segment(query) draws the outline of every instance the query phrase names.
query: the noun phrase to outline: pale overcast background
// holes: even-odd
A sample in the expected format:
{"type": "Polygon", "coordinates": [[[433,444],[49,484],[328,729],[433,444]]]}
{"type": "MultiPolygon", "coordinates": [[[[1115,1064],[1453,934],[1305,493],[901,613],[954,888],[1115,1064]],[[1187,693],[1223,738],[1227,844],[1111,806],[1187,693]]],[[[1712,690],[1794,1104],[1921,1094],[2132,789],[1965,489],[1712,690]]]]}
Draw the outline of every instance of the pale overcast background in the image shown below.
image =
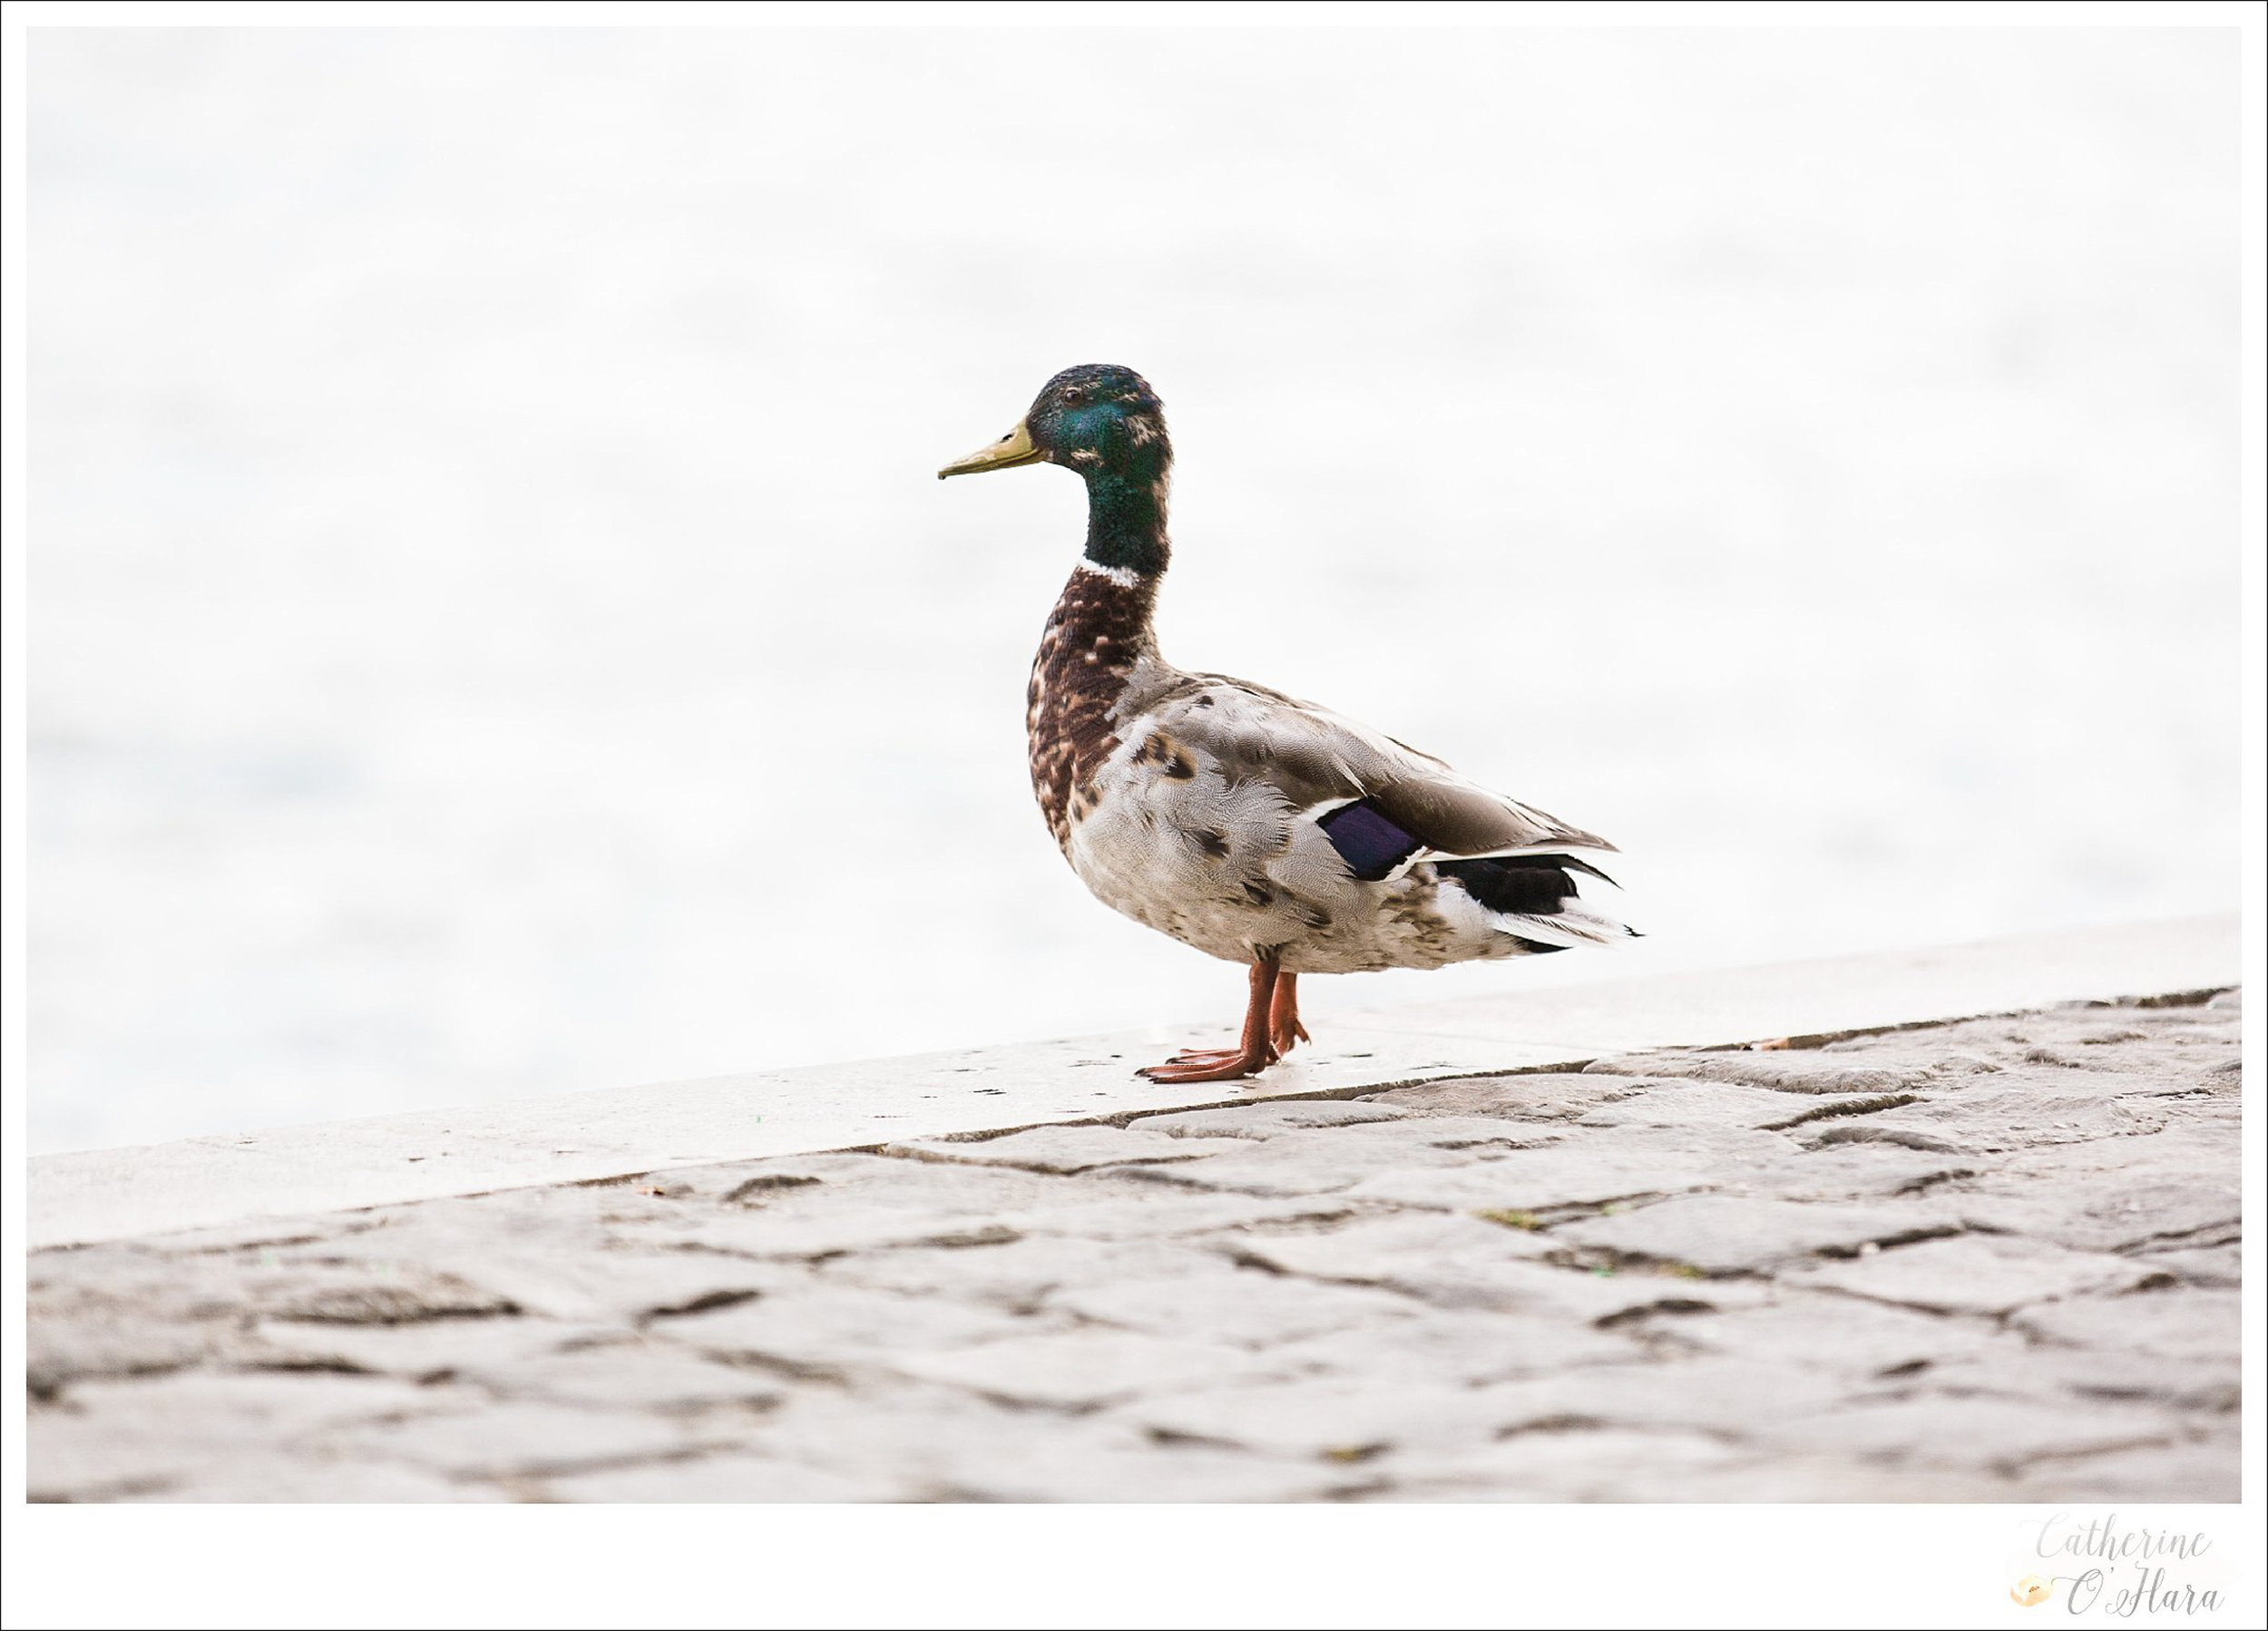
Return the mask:
{"type": "Polygon", "coordinates": [[[2237,54],[2234,31],[308,31],[217,29],[32,34],[33,1148],[64,1148],[1043,1035],[1239,1016],[1241,974],[1110,913],[1067,871],[1030,801],[1022,722],[1029,654],[1082,535],[1078,482],[1045,468],[939,486],[936,466],[1001,433],[1061,366],[1124,362],[1160,389],[1178,448],[1168,653],[1328,701],[1624,846],[1628,915],[1653,937],[1626,953],[1312,982],[1311,1019],[1352,1006],[2234,907],[2237,856],[2237,54]]]}

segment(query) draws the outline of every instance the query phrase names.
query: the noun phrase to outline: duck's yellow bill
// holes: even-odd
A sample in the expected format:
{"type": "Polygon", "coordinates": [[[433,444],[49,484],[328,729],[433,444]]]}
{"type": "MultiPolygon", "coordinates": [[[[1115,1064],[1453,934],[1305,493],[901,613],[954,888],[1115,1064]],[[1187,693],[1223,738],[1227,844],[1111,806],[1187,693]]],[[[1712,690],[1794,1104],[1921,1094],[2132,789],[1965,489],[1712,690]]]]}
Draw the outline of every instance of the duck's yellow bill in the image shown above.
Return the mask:
{"type": "Polygon", "coordinates": [[[1040,461],[1043,455],[1032,444],[1026,423],[1020,421],[1011,432],[991,445],[946,465],[937,473],[940,480],[955,475],[1013,467],[1040,461]]]}

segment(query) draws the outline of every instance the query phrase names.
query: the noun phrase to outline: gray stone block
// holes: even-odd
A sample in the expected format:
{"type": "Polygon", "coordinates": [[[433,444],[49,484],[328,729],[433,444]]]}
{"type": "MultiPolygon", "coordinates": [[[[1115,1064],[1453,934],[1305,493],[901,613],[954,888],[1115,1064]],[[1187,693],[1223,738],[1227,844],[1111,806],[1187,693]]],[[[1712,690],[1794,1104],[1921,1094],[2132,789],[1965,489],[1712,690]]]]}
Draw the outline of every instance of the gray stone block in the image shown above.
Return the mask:
{"type": "Polygon", "coordinates": [[[1000,1341],[948,1353],[924,1353],[900,1356],[895,1368],[919,1379],[953,1384],[992,1399],[1059,1409],[1085,1410],[1137,1395],[1284,1374],[1287,1367],[1265,1356],[1225,1343],[1204,1343],[1128,1332],[1087,1329],[1000,1341]]]}
{"type": "Polygon", "coordinates": [[[2152,1272],[2131,1260],[2108,1255],[2077,1252],[2019,1237],[1970,1235],[1950,1239],[1929,1241],[1843,1262],[1823,1263],[1793,1272],[1787,1278],[1792,1284],[1831,1288],[1893,1304],[1951,1313],[2002,1314],[2027,1304],[2089,1293],[2111,1293],[2132,1289],[2152,1272]]]}
{"type": "Polygon", "coordinates": [[[855,1201],[821,1209],[742,1211],[720,1209],[687,1235],[710,1252],[760,1260],[807,1262],[847,1253],[904,1246],[979,1246],[1005,1244],[1017,1238],[1017,1230],[1002,1216],[963,1210],[935,1211],[917,1206],[883,1206],[855,1201]]]}
{"type": "Polygon", "coordinates": [[[2218,1441],[2155,1444],[2041,1462],[2025,1470],[2022,1499],[2035,1502],[2107,1502],[2235,1503],[2240,1499],[2240,1458],[2234,1434],[2218,1441]]]}
{"type": "Polygon", "coordinates": [[[1164,1133],[1178,1138],[1265,1138],[1287,1130],[1303,1130],[1395,1119],[1405,1113],[1386,1104],[1341,1100],[1288,1099],[1193,1111],[1166,1112],[1142,1117],[1130,1124],[1134,1129],[1164,1133]]]}
{"type": "Polygon", "coordinates": [[[1511,1415],[1495,1391],[1416,1383],[1381,1387],[1334,1377],[1283,1381],[1265,1386],[1227,1386],[1146,1397],[1117,1408],[1112,1417],[1152,1433],[1227,1445],[1286,1458],[1328,1458],[1349,1463],[1392,1449],[1486,1445],[1511,1415]]]}
{"type": "Polygon", "coordinates": [[[1820,1050],[1716,1051],[1628,1056],[1600,1060],[1586,1069],[1621,1077],[1686,1079],[1746,1085],[1783,1093],[1818,1095],[1848,1094],[1879,1095],[1925,1087],[1932,1078],[1930,1067],[1921,1063],[1892,1065],[1820,1050]]]}
{"type": "Polygon", "coordinates": [[[305,1459],[329,1431],[360,1422],[401,1420],[446,1408],[432,1392],[390,1379],[328,1374],[184,1374],[83,1382],[73,1387],[68,1402],[28,1412],[27,1486],[35,1499],[97,1499],[134,1493],[156,1494],[185,1487],[226,1460],[305,1459]]]}
{"type": "Polygon", "coordinates": [[[2156,1269],[2172,1274],[2186,1284],[2220,1288],[2234,1288],[2241,1284],[2242,1265],[2240,1247],[2234,1242],[2225,1245],[2145,1251],[2138,1259],[2156,1269]]]}
{"type": "Polygon", "coordinates": [[[1554,1374],[1589,1365],[1640,1362],[1647,1357],[1644,1348],[1618,1327],[1602,1331],[1589,1322],[1426,1307],[1406,1318],[1386,1323],[1366,1323],[1272,1348],[1270,1355],[1301,1372],[1360,1381],[1371,1385],[1472,1385],[1554,1374]]]}
{"type": "Polygon", "coordinates": [[[1785,1363],[1703,1355],[1631,1365],[1599,1367],[1552,1377],[1510,1382],[1485,1390],[1508,1430],[1533,1430],[1565,1423],[1704,1431],[1736,1437],[1755,1432],[1759,1423],[1781,1415],[1827,1410],[1853,1395],[1850,1381],[1823,1370],[1785,1363]]]}
{"type": "Polygon", "coordinates": [[[250,1329],[257,1362],[295,1369],[366,1372],[408,1381],[449,1377],[460,1369],[497,1368],[533,1360],[580,1342],[619,1335],[619,1323],[560,1321],[527,1316],[391,1326],[316,1325],[261,1322],[250,1329]]]}
{"type": "Polygon", "coordinates": [[[1569,1148],[1511,1153],[1499,1160],[1430,1169],[1403,1167],[1358,1177],[1339,1187],[1348,1198],[1465,1212],[1490,1211],[1540,1213],[1707,1188],[1714,1176],[1711,1163],[1701,1155],[1681,1156],[1670,1151],[1622,1151],[1569,1148]]]}
{"type": "Polygon", "coordinates": [[[1926,1195],[1944,1185],[1959,1185],[2000,1167],[2008,1157],[1950,1152],[1923,1151],[1878,1141],[1862,1141],[1806,1150],[1765,1160],[1739,1172],[1725,1174],[1721,1192],[1797,1201],[1854,1201],[1897,1200],[1926,1195]]]}
{"type": "Polygon", "coordinates": [[[1554,1229],[1553,1239],[1614,1255],[1690,1265],[1710,1275],[1762,1273],[1776,1265],[1826,1253],[1853,1256],[1864,1245],[1911,1240],[1960,1230],[1957,1216],[1919,1199],[1906,1206],[1852,1206],[1704,1195],[1675,1198],[1622,1213],[1572,1222],[1554,1229]]]}
{"type": "MultiPolygon", "coordinates": [[[[1237,1151],[1176,1164],[1125,1169],[1128,1173],[1162,1185],[1270,1196],[1321,1195],[1344,1190],[1372,1177],[1380,1167],[1382,1157],[1344,1142],[1352,1135],[1370,1128],[1354,1128],[1324,1131],[1286,1131],[1265,1140],[1237,1140],[1237,1151]]],[[[1397,1146],[1391,1158],[1396,1166],[1412,1168],[1454,1167],[1474,1164],[1471,1156],[1413,1140],[1397,1146]]]]}
{"type": "Polygon", "coordinates": [[[2175,1357],[2119,1350],[1999,1345],[1975,1354],[1950,1359],[1913,1377],[1916,1392],[1965,1395],[1983,1394],[2050,1403],[2107,1401],[2204,1414],[2235,1411],[2241,1400],[2241,1373],[2232,1332],[2229,1349],[2218,1355],[2175,1357]]]}
{"type": "Polygon", "coordinates": [[[1970,1150],[1956,1135],[1916,1127],[1871,1122],[1837,1122],[1807,1137],[1807,1147],[1816,1149],[1853,1146],[1887,1147],[1944,1155],[1983,1153],[1970,1150]]]}
{"type": "Polygon", "coordinates": [[[1963,1216],[1979,1226],[2027,1235],[2076,1249],[2099,1251],[2141,1251],[2185,1245],[2214,1245],[2235,1239],[2241,1215],[2241,1197],[2234,1172],[2203,1168],[2182,1174],[2146,1161],[2122,1169],[2083,1176],[2036,1172],[2028,1161],[2004,1169],[1959,1196],[1963,1216]]]}
{"type": "Polygon", "coordinates": [[[363,1276],[325,1263],[276,1281],[252,1285],[259,1313],[269,1320],[356,1325],[386,1325],[512,1314],[519,1312],[508,1297],[448,1273],[391,1259],[374,1265],[363,1276]]]}
{"type": "Polygon", "coordinates": [[[1774,1414],[1753,1424],[1756,1438],[1785,1450],[1879,1460],[1889,1463],[1970,1466],[2012,1473],[2036,1462],[2180,1441],[2185,1435],[2170,1415],[2105,1403],[2080,1410],[2047,1402],[1918,1394],[1909,1397],[1860,1401],[1837,1411],[1774,1414]]]}
{"type": "Polygon", "coordinates": [[[1002,1213],[994,1220],[1003,1227],[1037,1235],[1074,1236],[1113,1241],[1193,1239],[1218,1230],[1238,1227],[1318,1226],[1361,1211],[1360,1204],[1330,1196],[1263,1197],[1230,1193],[1175,1194],[1162,1186],[1151,1186],[1136,1196],[1098,1191],[1098,1198],[1080,1204],[1055,1206],[1002,1213]]]}
{"type": "Polygon", "coordinates": [[[857,1394],[816,1392],[801,1395],[763,1429],[763,1453],[889,1482],[933,1500],[1034,1501],[1281,1500],[1322,1499],[1347,1477],[1332,1465],[1297,1464],[1201,1444],[1163,1444],[1125,1422],[1045,1409],[1004,1407],[951,1386],[904,1382],[857,1394]]]}
{"type": "MultiPolygon", "coordinates": [[[[1473,1251],[1453,1255],[1408,1257],[1366,1268],[1342,1267],[1337,1276],[1360,1283],[1374,1284],[1442,1308],[1490,1311],[1589,1325],[1634,1317],[1641,1311],[1696,1304],[1737,1306],[1767,1294],[1767,1288],[1725,1281],[1701,1283],[1679,1273],[1643,1269],[1628,1272],[1557,1265],[1539,1259],[1473,1251]]],[[[1269,1253],[1280,1262],[1325,1262],[1302,1254],[1269,1253]]]]}
{"type": "Polygon", "coordinates": [[[942,1295],[1027,1310],[1057,1289],[1198,1276],[1233,1277],[1234,1267],[1217,1253],[1198,1244],[1141,1239],[1120,1241],[1034,1235],[998,1245],[954,1248],[908,1247],[850,1254],[822,1264],[818,1274],[823,1284],[844,1284],[915,1295],[942,1295]]]}
{"type": "MultiPolygon", "coordinates": [[[[679,1249],[666,1243],[620,1242],[594,1226],[590,1235],[560,1238],[489,1235],[474,1225],[461,1225],[423,1246],[421,1266],[463,1284],[476,1274],[492,1306],[569,1321],[633,1322],[792,1287],[803,1275],[790,1265],[760,1264],[714,1251],[679,1249]]],[[[394,1244],[375,1234],[357,1238],[357,1246],[394,1244]]],[[[381,1272],[404,1261],[388,1254],[372,1265],[381,1272]]],[[[299,1318],[288,1307],[272,1310],[271,1320],[299,1318]]]]}
{"type": "Polygon", "coordinates": [[[1393,1480],[1389,1499],[1397,1500],[1657,1501],[1705,1499],[1689,1493],[1696,1478],[1735,1462],[1738,1451],[1708,1436],[1686,1431],[1572,1428],[1557,1431],[1530,1431],[1466,1448],[1395,1453],[1379,1460],[1379,1471],[1393,1480]]]}
{"type": "Polygon", "coordinates": [[[1554,1249],[1553,1237],[1531,1228],[1525,1229],[1467,1215],[1402,1214],[1358,1217],[1332,1227],[1293,1233],[1228,1231],[1210,1238],[1215,1249],[1282,1273],[1357,1284],[1385,1284],[1423,1267],[1471,1260],[1486,1263],[1541,1258],[1554,1249]]]}
{"type": "Polygon", "coordinates": [[[747,1215],[779,1217],[816,1216],[862,1206],[924,1211],[933,1216],[963,1216],[1065,1200],[1083,1195],[1091,1179],[1016,1168],[913,1160],[876,1154],[844,1153],[823,1156],[784,1157],[737,1165],[719,1179],[732,1178],[713,1212],[696,1205],[683,1209],[698,1227],[706,1227],[708,1216],[747,1215]]]}
{"type": "Polygon", "coordinates": [[[117,1499],[131,1502],[260,1504],[295,1503],[381,1504],[496,1502],[513,1499],[502,1487],[464,1482],[422,1468],[389,1461],[264,1455],[232,1449],[219,1452],[164,1489],[125,1493],[117,1499]]]}
{"type": "Polygon", "coordinates": [[[848,1473],[792,1461],[738,1452],[726,1452],[546,1478],[540,1486],[545,1499],[580,1503],[807,1503],[887,1502],[918,1499],[917,1486],[882,1475],[848,1473]]]}
{"type": "Polygon", "coordinates": [[[1675,1329],[1678,1337],[1706,1351],[1746,1362],[1788,1362],[1862,1380],[1921,1370],[1989,1352],[2008,1352],[2019,1360],[2027,1350],[2021,1339],[2002,1332],[1987,1319],[1924,1313],[1833,1294],[1785,1287],[1770,1303],[1679,1317],[1675,1329]]]}
{"type": "Polygon", "coordinates": [[[1624,1314],[1634,1307],[1689,1298],[1693,1284],[1682,1276],[1647,1273],[1623,1275],[1550,1265],[1540,1255],[1552,1250],[1552,1237],[1466,1217],[1414,1216],[1359,1223],[1340,1230],[1276,1236],[1224,1235],[1220,1249],[1283,1273],[1382,1287],[1445,1308],[1490,1310],[1584,1324],[1624,1314]]]}
{"type": "Polygon", "coordinates": [[[1808,1142],[1823,1145],[1911,1133],[1926,1136],[1928,1141],[1912,1143],[1915,1148],[1994,1153],[2156,1132],[2165,1125],[2165,1116],[2146,1100],[2124,1100],[2024,1089],[1970,1093],[1928,1099],[1869,1115],[1863,1120],[1826,1122],[1808,1142]]]}
{"type": "Polygon", "coordinates": [[[1582,1127],[1722,1128],[1778,1129],[1809,1115],[1843,1111],[1844,1105],[1888,1103],[1901,1095],[1882,1095],[1833,1101],[1823,1106],[1791,1104],[1786,1095],[1765,1088],[1702,1079],[1644,1083],[1594,1105],[1577,1119],[1582,1127]]]}
{"type": "Polygon", "coordinates": [[[33,1342],[27,1377],[34,1395],[50,1395],[83,1378],[160,1373],[204,1363],[250,1366],[288,1361],[289,1345],[254,1333],[261,1316],[304,1323],[310,1328],[409,1324],[502,1314],[511,1304],[489,1292],[415,1264],[294,1263],[271,1251],[247,1255],[200,1255],[172,1258],[148,1252],[45,1253],[34,1260],[27,1300],[27,1325],[33,1342]]]}
{"type": "Polygon", "coordinates": [[[1391,1325],[1413,1317],[1418,1310],[1408,1299],[1383,1292],[1248,1270],[1231,1275],[1112,1281],[1054,1293],[1047,1305],[1097,1323],[1154,1333],[1247,1347],[1264,1347],[1366,1325],[1391,1325]]]}
{"type": "Polygon", "coordinates": [[[885,1154],[927,1161],[1012,1167],[1053,1174],[1073,1174],[1112,1165],[1189,1161],[1207,1154],[1237,1149],[1238,1141],[1228,1138],[1170,1137],[1164,1131],[1145,1130],[1138,1127],[1127,1130],[1107,1126],[1042,1127],[982,1140],[923,1140],[885,1147],[885,1154]]]}
{"type": "Polygon", "coordinates": [[[2221,1359],[2234,1362],[2238,1353],[2240,1324],[2239,1294],[2235,1291],[2180,1287],[2118,1296],[2078,1296],[2028,1306],[2014,1317],[2011,1324],[2038,1342],[2069,1347],[2108,1349],[2174,1359],[2221,1359]]]}
{"type": "Polygon", "coordinates": [[[730,1362],[770,1367],[787,1373],[840,1379],[893,1362],[906,1353],[933,1353],[1003,1339],[1026,1337],[1068,1322],[1044,1315],[1019,1315],[991,1306],[933,1297],[904,1296],[832,1284],[672,1320],[666,1335],[689,1349],[730,1362]]]}
{"type": "Polygon", "coordinates": [[[27,1321],[26,1388],[34,1399],[55,1397],[81,1380],[167,1373],[243,1351],[247,1346],[236,1325],[214,1321],[169,1319],[164,1310],[136,1306],[132,1301],[94,1294],[60,1307],[61,1298],[34,1295],[27,1321]]]}
{"type": "Polygon", "coordinates": [[[688,1414],[712,1408],[759,1412],[778,1405],[787,1385],[778,1378],[711,1361],[675,1343],[649,1338],[631,1337],[495,1363],[460,1365],[454,1379],[494,1395],[597,1409],[621,1409],[688,1414]]]}
{"type": "Polygon", "coordinates": [[[1081,1443],[1074,1427],[1069,1441],[997,1446],[962,1465],[948,1489],[954,1498],[1003,1502],[1160,1503],[1218,1502],[1249,1504],[1324,1500],[1368,1482],[1368,1468],[1301,1462],[1206,1445],[1081,1443]]]}
{"type": "Polygon", "coordinates": [[[698,1425],[682,1425],[673,1418],[626,1409],[600,1410],[528,1401],[457,1398],[452,1411],[334,1431],[324,1447],[344,1455],[404,1462],[456,1479],[502,1480],[546,1477],[689,1453],[717,1441],[698,1425]]]}
{"type": "Polygon", "coordinates": [[[1566,1135],[1558,1128],[1522,1125],[1495,1116],[1413,1116],[1336,1128],[1314,1138],[1318,1146],[1327,1141],[1334,1150],[1380,1166],[1407,1164],[1410,1157],[1428,1166],[1444,1164],[1441,1154],[1477,1161],[1493,1160],[1509,1151],[1542,1149],[1559,1146],[1566,1135]]]}
{"type": "Polygon", "coordinates": [[[1697,1468],[1664,1481],[1665,1492],[1657,1499],[1714,1503],[1953,1503],[2005,1502],[2027,1499],[2023,1486],[2014,1476],[1984,1467],[1949,1467],[1931,1464],[1897,1465],[1846,1456],[1775,1450],[1767,1454],[1746,1453],[1720,1466],[1697,1468]]]}
{"type": "Polygon", "coordinates": [[[1363,1102],[1406,1114],[1496,1117],[1510,1119],[1548,1122],[1578,1120],[1595,1108],[1644,1091],[1644,1082],[1611,1074],[1541,1072],[1446,1080],[1366,1095],[1363,1102]]]}

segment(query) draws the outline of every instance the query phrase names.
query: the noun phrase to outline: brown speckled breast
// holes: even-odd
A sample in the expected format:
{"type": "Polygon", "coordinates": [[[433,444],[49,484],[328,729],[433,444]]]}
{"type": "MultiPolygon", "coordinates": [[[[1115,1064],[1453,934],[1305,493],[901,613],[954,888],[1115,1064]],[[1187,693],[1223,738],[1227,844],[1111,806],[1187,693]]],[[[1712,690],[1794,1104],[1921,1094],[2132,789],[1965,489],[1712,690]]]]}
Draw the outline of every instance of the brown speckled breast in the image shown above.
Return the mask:
{"type": "Polygon", "coordinates": [[[1051,613],[1033,663],[1027,697],[1029,763],[1035,796],[1060,848],[1068,845],[1072,821],[1085,811],[1098,771],[1119,743],[1110,714],[1138,661],[1151,647],[1150,620],[1158,582],[1153,576],[1122,583],[1113,576],[1083,568],[1074,571],[1051,613]]]}

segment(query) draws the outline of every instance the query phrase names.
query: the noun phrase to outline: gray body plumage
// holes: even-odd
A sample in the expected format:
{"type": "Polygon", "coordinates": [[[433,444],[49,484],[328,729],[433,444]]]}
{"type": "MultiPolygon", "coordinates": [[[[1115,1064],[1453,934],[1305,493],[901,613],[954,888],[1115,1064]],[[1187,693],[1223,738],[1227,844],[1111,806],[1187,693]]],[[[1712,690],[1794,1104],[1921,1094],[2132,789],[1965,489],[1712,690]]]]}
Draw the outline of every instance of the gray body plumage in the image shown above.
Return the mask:
{"type": "Polygon", "coordinates": [[[1349,972],[1398,967],[1423,968],[1624,938],[1628,931],[1569,899],[1550,914],[1494,913],[1434,867],[1437,859],[1614,846],[1466,779],[1445,764],[1320,708],[1225,676],[1183,673],[1146,652],[1133,664],[1108,716],[1117,742],[1074,802],[1063,846],[1072,868],[1100,901],[1212,956],[1246,964],[1270,956],[1289,972],[1349,972]],[[1356,877],[1319,818],[1363,798],[1423,839],[1423,845],[1381,880],[1356,877]]]}

